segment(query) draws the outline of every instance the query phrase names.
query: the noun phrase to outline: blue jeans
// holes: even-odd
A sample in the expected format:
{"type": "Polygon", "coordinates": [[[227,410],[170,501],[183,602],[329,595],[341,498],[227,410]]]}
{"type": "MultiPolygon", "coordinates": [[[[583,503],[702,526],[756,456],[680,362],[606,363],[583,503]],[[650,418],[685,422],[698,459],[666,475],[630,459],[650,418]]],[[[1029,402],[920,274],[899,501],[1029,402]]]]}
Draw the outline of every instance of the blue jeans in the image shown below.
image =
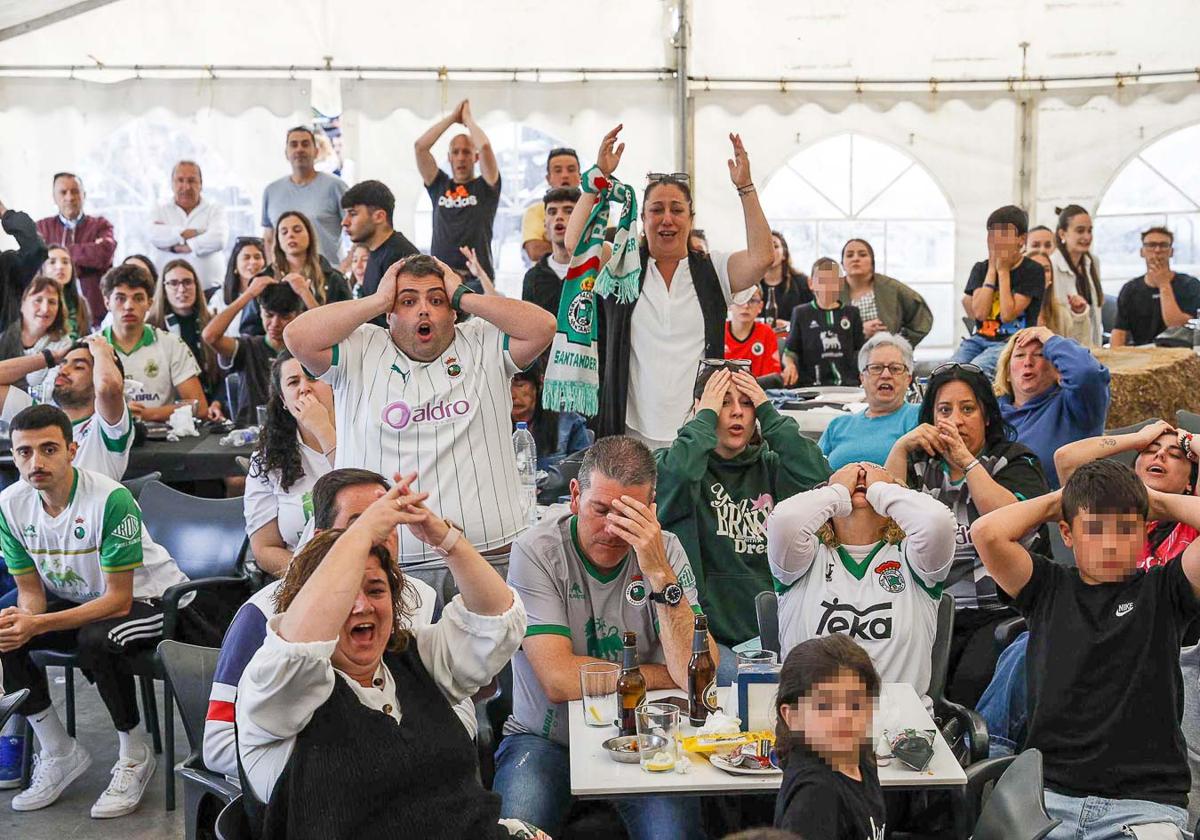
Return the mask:
{"type": "MultiPolygon", "coordinates": [[[[496,773],[492,789],[502,798],[501,818],[521,819],[541,829],[553,838],[561,836],[572,801],[570,786],[570,760],[568,748],[534,734],[510,734],[503,739],[496,755],[496,773]]],[[[664,837],[687,839],[705,837],[701,818],[700,797],[647,796],[611,800],[632,840],[653,840],[664,837]]]]}
{"type": "Polygon", "coordinates": [[[1028,714],[1026,663],[1029,634],[1027,630],[1002,652],[999,658],[991,681],[977,705],[977,709],[987,725],[990,745],[990,757],[1008,756],[1016,753],[1024,739],[1028,714]]]}
{"type": "Polygon", "coordinates": [[[1005,341],[990,341],[975,334],[964,338],[951,361],[957,363],[971,363],[981,368],[989,379],[994,378],[999,357],[1006,343],[1005,341]]]}
{"type": "Polygon", "coordinates": [[[1142,800],[1108,799],[1093,796],[1084,798],[1066,796],[1047,789],[1045,795],[1047,813],[1053,818],[1061,819],[1062,823],[1047,836],[1047,840],[1126,840],[1130,836],[1123,831],[1123,827],[1165,823],[1176,827],[1189,836],[1186,809],[1142,800]]]}

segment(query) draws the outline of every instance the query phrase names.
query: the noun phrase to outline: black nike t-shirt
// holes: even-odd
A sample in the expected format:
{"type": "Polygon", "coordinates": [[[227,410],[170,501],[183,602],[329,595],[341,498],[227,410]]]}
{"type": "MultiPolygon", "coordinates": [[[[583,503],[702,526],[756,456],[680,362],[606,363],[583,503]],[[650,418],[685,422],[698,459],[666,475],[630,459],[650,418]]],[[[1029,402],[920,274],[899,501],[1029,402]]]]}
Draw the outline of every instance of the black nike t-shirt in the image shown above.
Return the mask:
{"type": "Polygon", "coordinates": [[[1190,776],[1181,724],[1184,696],[1178,657],[1184,628],[1200,613],[1200,606],[1180,562],[1173,562],[1118,582],[1092,585],[1082,582],[1077,568],[1066,568],[1033,554],[1033,576],[1013,601],[1030,625],[1027,674],[1029,696],[1039,698],[1030,710],[1026,745],[1043,751],[1045,787],[1069,796],[1143,800],[1187,808],[1190,776]]]}
{"type": "Polygon", "coordinates": [[[466,259],[459,250],[462,245],[474,248],[481,266],[491,279],[495,279],[491,250],[494,220],[498,208],[501,190],[500,178],[493,187],[481,175],[464,184],[457,183],[440,168],[434,181],[426,187],[433,206],[431,254],[462,273],[467,271],[466,259]]]}

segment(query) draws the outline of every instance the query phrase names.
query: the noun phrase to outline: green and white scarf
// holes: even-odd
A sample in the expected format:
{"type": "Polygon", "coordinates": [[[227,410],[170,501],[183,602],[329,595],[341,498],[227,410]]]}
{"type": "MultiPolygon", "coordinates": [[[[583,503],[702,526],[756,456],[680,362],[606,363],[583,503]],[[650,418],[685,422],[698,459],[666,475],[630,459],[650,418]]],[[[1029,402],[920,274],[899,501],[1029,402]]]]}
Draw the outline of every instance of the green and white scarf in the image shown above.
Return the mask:
{"type": "Polygon", "coordinates": [[[572,411],[591,417],[599,411],[599,361],[596,339],[597,324],[595,294],[607,297],[615,293],[618,302],[627,303],[636,299],[641,268],[636,229],[637,208],[636,193],[632,188],[592,167],[582,178],[583,190],[597,195],[597,200],[589,216],[583,233],[573,253],[563,286],[557,318],[557,330],[552,344],[543,392],[543,407],[556,411],[572,411]],[[610,259],[601,267],[611,202],[621,202],[621,213],[610,259]]]}

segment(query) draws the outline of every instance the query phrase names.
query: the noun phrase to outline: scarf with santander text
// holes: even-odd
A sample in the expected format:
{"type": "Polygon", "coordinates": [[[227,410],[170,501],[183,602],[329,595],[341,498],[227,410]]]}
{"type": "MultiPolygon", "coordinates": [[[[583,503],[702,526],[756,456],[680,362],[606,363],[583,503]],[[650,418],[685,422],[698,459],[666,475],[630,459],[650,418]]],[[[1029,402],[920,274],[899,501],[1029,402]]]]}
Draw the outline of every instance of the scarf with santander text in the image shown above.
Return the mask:
{"type": "Polygon", "coordinates": [[[637,202],[635,190],[594,167],[582,177],[583,190],[598,196],[578,244],[574,250],[563,286],[557,317],[557,328],[551,348],[543,392],[543,407],[550,410],[576,412],[589,417],[597,414],[599,406],[599,358],[596,343],[597,324],[595,295],[606,297],[615,293],[618,302],[627,303],[636,299],[641,268],[636,229],[637,202]],[[621,211],[610,259],[601,266],[610,207],[613,202],[621,203],[621,211]]]}

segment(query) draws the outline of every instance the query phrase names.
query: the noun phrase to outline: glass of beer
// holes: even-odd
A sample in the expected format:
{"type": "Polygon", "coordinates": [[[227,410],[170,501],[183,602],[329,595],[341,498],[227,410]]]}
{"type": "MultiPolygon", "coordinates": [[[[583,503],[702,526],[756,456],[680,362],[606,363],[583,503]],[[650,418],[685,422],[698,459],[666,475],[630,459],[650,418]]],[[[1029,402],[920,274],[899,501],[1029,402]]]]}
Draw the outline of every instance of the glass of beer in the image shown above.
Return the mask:
{"type": "Polygon", "coordinates": [[[680,709],[672,704],[647,702],[636,710],[637,731],[640,766],[645,772],[658,773],[674,770],[679,758],[677,744],[677,738],[680,722],[680,709]]]}
{"type": "Polygon", "coordinates": [[[585,723],[589,726],[598,727],[612,726],[616,723],[619,713],[617,706],[617,682],[620,669],[617,663],[599,662],[591,662],[580,665],[579,670],[582,703],[585,723]]]}

